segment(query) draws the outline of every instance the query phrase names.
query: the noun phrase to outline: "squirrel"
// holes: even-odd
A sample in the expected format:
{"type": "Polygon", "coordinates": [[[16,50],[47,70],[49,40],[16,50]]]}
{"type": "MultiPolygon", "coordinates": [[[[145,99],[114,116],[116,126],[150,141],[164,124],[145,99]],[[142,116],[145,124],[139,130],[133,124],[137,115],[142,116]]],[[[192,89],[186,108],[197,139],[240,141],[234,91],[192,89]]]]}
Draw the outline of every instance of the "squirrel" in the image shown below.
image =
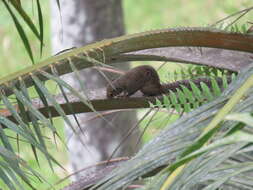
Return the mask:
{"type": "Polygon", "coordinates": [[[146,96],[153,96],[161,94],[166,93],[166,88],[160,83],[160,79],[157,72],[153,67],[147,65],[143,65],[134,68],[126,72],[126,73],[110,83],[107,87],[106,92],[107,98],[112,98],[116,96],[120,96],[120,94],[124,93],[121,96],[125,97],[130,96],[139,90],[146,96]]]}
{"type": "MultiPolygon", "coordinates": [[[[144,66],[139,66],[132,69],[128,71],[124,74],[115,80],[110,83],[107,87],[106,92],[107,98],[112,98],[116,96],[126,97],[130,96],[139,90],[146,96],[153,96],[163,94],[172,91],[176,92],[178,87],[182,89],[182,85],[192,90],[192,87],[188,80],[182,80],[171,83],[161,84],[157,71],[153,67],[146,65],[142,65],[144,66]]],[[[202,88],[201,85],[202,82],[206,84],[207,86],[211,87],[213,82],[208,78],[197,78],[192,80],[192,81],[198,88],[202,88]]],[[[218,77],[215,79],[219,86],[223,86],[223,78],[218,77]]],[[[226,81],[229,83],[233,80],[229,76],[226,81]]]]}

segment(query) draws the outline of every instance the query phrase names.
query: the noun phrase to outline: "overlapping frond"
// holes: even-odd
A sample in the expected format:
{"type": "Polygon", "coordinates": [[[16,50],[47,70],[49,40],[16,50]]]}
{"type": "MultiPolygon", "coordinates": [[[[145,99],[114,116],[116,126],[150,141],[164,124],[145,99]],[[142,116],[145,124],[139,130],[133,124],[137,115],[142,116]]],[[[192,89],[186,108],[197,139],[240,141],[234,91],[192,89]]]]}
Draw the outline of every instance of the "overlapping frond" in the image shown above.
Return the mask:
{"type": "MultiPolygon", "coordinates": [[[[104,66],[109,63],[121,60],[160,60],[173,61],[174,59],[161,54],[152,57],[148,54],[139,57],[127,53],[134,53],[140,50],[179,46],[194,47],[199,49],[201,54],[201,47],[222,48],[229,50],[238,50],[253,53],[253,40],[251,35],[242,33],[246,29],[235,27],[228,32],[211,28],[190,28],[168,29],[154,31],[120,37],[99,42],[58,55],[0,80],[0,98],[2,111],[0,115],[0,177],[10,189],[23,189],[19,181],[21,179],[33,188],[30,181],[30,174],[44,180],[36,171],[32,170],[22,158],[18,157],[13,144],[5,133],[8,129],[17,135],[17,141],[21,140],[29,143],[35,158],[39,164],[38,154],[42,152],[53,171],[53,164],[60,165],[49,152],[41,129],[44,128],[50,131],[54,136],[58,136],[57,130],[52,121],[53,116],[59,116],[76,132],[74,125],[67,116],[66,109],[71,110],[67,113],[75,114],[76,112],[66,91],[79,99],[80,103],[87,106],[89,111],[95,112],[104,119],[97,111],[99,104],[94,107],[93,100],[86,95],[78,91],[62,80],[60,76],[66,73],[74,72],[84,93],[85,81],[81,81],[78,72],[81,69],[93,66],[104,66]],[[56,94],[51,92],[45,84],[46,81],[53,81],[58,87],[67,106],[63,107],[57,100],[56,94]],[[38,110],[32,94],[38,97],[39,102],[43,105],[45,111],[38,110]],[[215,44],[207,40],[213,37],[220,39],[215,44]],[[3,112],[8,111],[7,117],[3,112]]],[[[251,94],[244,94],[244,98],[237,101],[238,105],[235,111],[248,114],[247,120],[233,121],[224,121],[225,130],[219,133],[210,144],[204,147],[202,141],[192,141],[201,134],[201,132],[214,116],[215,112],[223,106],[232,95],[236,88],[238,88],[251,73],[252,68],[238,78],[239,82],[235,83],[221,95],[222,90],[227,87],[231,79],[230,71],[217,70],[215,63],[212,68],[208,67],[189,67],[188,71],[181,70],[180,73],[173,73],[174,79],[178,78],[185,79],[166,96],[156,102],[155,107],[159,106],[174,109],[179,113],[191,111],[202,105],[199,109],[186,115],[164,131],[155,139],[143,148],[134,159],[127,163],[114,174],[109,176],[96,186],[102,189],[116,189],[121,186],[130,183],[135,179],[154,169],[161,166],[165,167],[170,161],[174,163],[155,177],[150,187],[163,188],[168,182],[168,176],[179,167],[187,163],[183,175],[177,176],[178,180],[170,182],[170,187],[181,188],[197,185],[197,181],[206,184],[206,181],[213,181],[206,188],[217,187],[225,183],[235,185],[239,182],[247,187],[251,185],[244,183],[241,176],[237,176],[252,167],[251,160],[243,165],[236,162],[223,165],[230,158],[236,156],[242,151],[244,155],[251,136],[248,131],[240,131],[248,127],[244,124],[250,121],[252,112],[252,99],[251,94]],[[209,167],[215,162],[219,170],[209,167]],[[231,167],[234,172],[228,174],[227,169],[231,167]],[[225,176],[223,180],[218,178],[219,174],[225,176]],[[180,159],[174,162],[175,156],[180,159]],[[192,149],[186,149],[190,144],[192,149]],[[205,178],[206,173],[211,175],[205,178]],[[192,83],[187,79],[192,78],[192,83]],[[201,105],[208,101],[209,104],[201,105]],[[235,171],[235,167],[241,170],[235,171]],[[235,143],[235,147],[230,145],[235,143]],[[206,79],[202,77],[211,77],[206,79]],[[230,180],[231,176],[234,180],[230,180]]],[[[4,5],[9,12],[30,57],[34,62],[33,53],[28,38],[14,10],[19,14],[40,42],[41,52],[43,45],[43,19],[39,0],[36,1],[39,27],[37,29],[18,1],[12,0],[8,1],[3,0],[4,5]]],[[[213,134],[219,130],[215,128],[205,134],[204,141],[213,140],[213,134]]],[[[225,68],[232,71],[237,70],[226,65],[218,68],[225,68]]],[[[80,128],[77,118],[75,121],[80,128]]]]}

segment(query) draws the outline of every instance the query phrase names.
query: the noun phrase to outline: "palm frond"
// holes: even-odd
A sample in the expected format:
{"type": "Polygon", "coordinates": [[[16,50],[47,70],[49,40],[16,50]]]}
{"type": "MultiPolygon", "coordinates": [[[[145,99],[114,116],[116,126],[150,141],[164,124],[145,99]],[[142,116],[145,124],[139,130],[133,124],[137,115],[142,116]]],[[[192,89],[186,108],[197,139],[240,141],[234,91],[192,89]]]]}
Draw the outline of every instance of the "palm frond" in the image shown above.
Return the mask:
{"type": "MultiPolygon", "coordinates": [[[[145,35],[132,35],[129,37],[121,37],[106,41],[99,42],[80,48],[75,49],[60,55],[52,57],[45,61],[23,70],[0,80],[1,93],[0,98],[5,109],[8,109],[11,117],[0,116],[0,122],[3,128],[9,128],[25,140],[30,142],[32,150],[38,162],[37,152],[41,152],[46,158],[53,171],[53,164],[60,165],[48,152],[40,127],[44,127],[53,133],[53,135],[58,135],[56,128],[50,120],[54,116],[60,116],[75,130],[72,123],[67,117],[67,113],[55,96],[45,85],[45,81],[52,81],[59,86],[62,92],[67,91],[77,98],[81,104],[86,106],[88,111],[92,111],[98,114],[98,116],[110,123],[97,110],[105,100],[101,99],[100,104],[90,100],[84,95],[58,77],[66,73],[74,72],[78,79],[78,70],[93,66],[104,66],[104,61],[113,60],[113,57],[129,52],[143,49],[156,48],[156,43],[154,46],[153,40],[149,40],[149,35],[144,39],[145,35]],[[27,89],[33,86],[40,102],[47,112],[45,113],[38,109],[27,89]],[[146,40],[146,47],[140,47],[138,41],[139,39],[146,40]],[[10,101],[10,95],[14,96],[15,102],[10,101]],[[129,47],[124,43],[130,43],[129,47]],[[104,48],[101,51],[100,44],[104,48]]],[[[195,106],[199,104],[195,100],[203,101],[203,97],[209,101],[213,99],[213,92],[219,94],[221,88],[219,84],[214,81],[209,80],[209,85],[202,84],[200,79],[197,84],[186,81],[175,83],[180,89],[174,89],[170,94],[168,98],[163,101],[170,102],[178,112],[188,111],[192,108],[187,105],[188,101],[192,101],[195,106]]],[[[200,133],[200,129],[193,127],[194,122],[191,121],[191,126],[188,133],[181,136],[190,138],[183,143],[174,137],[172,142],[174,143],[172,151],[162,156],[163,160],[159,162],[164,164],[170,159],[181,151],[181,149],[191,142],[193,136],[197,138],[196,134],[200,133]],[[167,157],[172,152],[171,157],[167,157]]],[[[222,32],[218,32],[218,34],[222,33],[222,36],[226,36],[228,40],[234,39],[234,41],[242,45],[241,50],[253,51],[244,43],[252,40],[249,36],[241,34],[237,34],[222,32]]],[[[219,99],[210,107],[204,107],[203,113],[207,114],[218,109],[228,97],[222,96],[223,99],[219,99]]],[[[167,30],[168,40],[171,39],[171,35],[180,34],[187,34],[193,30],[167,30]]],[[[124,102],[126,106],[132,100],[107,100],[107,102],[113,105],[118,104],[116,108],[120,108],[118,102],[124,102]]],[[[228,49],[238,49],[235,44],[220,43],[214,46],[221,47],[225,44],[228,49]]],[[[76,111],[68,101],[69,97],[66,95],[64,99],[70,112],[76,111]]],[[[158,146],[151,146],[154,150],[150,149],[149,153],[160,155],[156,151],[163,150],[158,146]]],[[[198,30],[196,31],[206,33],[206,38],[213,33],[205,29],[198,30]]],[[[164,40],[162,46],[173,46],[169,41],[164,40]]],[[[150,105],[147,103],[138,105],[133,100],[132,104],[142,107],[150,105]]],[[[221,78],[222,86],[227,86],[226,81],[221,78]]],[[[212,74],[207,69],[203,69],[202,73],[212,74]]],[[[23,179],[20,172],[16,171],[15,174],[23,179]]],[[[218,72],[213,72],[215,76],[223,76],[218,72]]],[[[159,39],[158,32],[153,35],[159,39]]],[[[84,87],[84,83],[80,81],[80,85],[84,87]]],[[[196,42],[199,42],[198,37],[195,37],[196,42]]],[[[205,119],[206,115],[200,114],[205,119]]],[[[186,72],[180,74],[186,76],[186,72]]],[[[138,98],[132,99],[138,102],[138,98]]],[[[186,122],[181,126],[187,126],[186,122]]],[[[191,44],[182,44],[188,46],[191,44]]],[[[136,173],[135,177],[140,174],[136,173]]],[[[169,149],[164,147],[166,151],[169,149]]]]}
{"type": "MultiPolygon", "coordinates": [[[[101,189],[116,189],[125,185],[129,184],[134,180],[155,169],[168,164],[178,157],[187,161],[188,154],[196,154],[198,149],[191,149],[196,142],[192,140],[201,135],[201,131],[212,121],[217,111],[222,108],[239,87],[253,77],[253,67],[246,69],[238,76],[238,80],[233,83],[222,95],[211,102],[202,106],[193,112],[187,114],[170,126],[169,126],[148,144],[132,159],[114,171],[92,188],[101,189]]],[[[250,134],[236,130],[236,131],[228,136],[222,143],[217,139],[212,143],[217,143],[217,148],[212,151],[207,151],[207,154],[199,154],[203,157],[210,156],[208,160],[202,159],[200,160],[204,163],[215,166],[216,161],[210,162],[219,155],[219,150],[225,151],[221,159],[221,163],[226,160],[227,162],[228,155],[231,157],[246,147],[245,145],[250,146],[249,142],[252,143],[252,134],[250,134]],[[232,141],[229,142],[225,142],[227,139],[232,141]],[[238,148],[234,148],[235,144],[238,148]]],[[[175,160],[177,161],[167,167],[173,169],[163,170],[158,179],[161,184],[162,189],[172,189],[180,183],[184,182],[181,175],[177,175],[176,180],[172,181],[169,187],[164,188],[164,184],[167,179],[165,176],[172,175],[171,171],[172,171],[181,166],[183,162],[180,165],[180,160],[175,160]]],[[[246,95],[244,91],[246,98],[237,100],[237,103],[232,111],[246,111],[252,113],[253,103],[249,103],[252,99],[252,88],[250,88],[250,83],[249,87],[246,95]]],[[[225,125],[222,134],[227,135],[231,128],[239,123],[237,122],[232,122],[233,126],[229,120],[229,129],[228,126],[228,122],[221,123],[220,125],[225,125]]],[[[196,160],[201,158],[200,156],[194,156],[189,159],[194,161],[192,162],[185,167],[181,173],[187,172],[187,168],[196,160]]],[[[204,133],[209,135],[205,137],[205,141],[210,140],[214,131],[204,133]]],[[[209,170],[202,168],[202,172],[209,172],[215,168],[208,166],[209,170]]],[[[219,186],[230,180],[228,176],[226,180],[220,181],[219,186]]],[[[242,169],[240,172],[231,174],[233,177],[246,170],[242,169]]],[[[156,184],[156,178],[151,182],[156,184]]],[[[197,164],[201,163],[199,159],[197,162],[197,164]]],[[[199,145],[204,143],[202,140],[199,145]]],[[[196,147],[200,147],[196,143],[196,147]]],[[[253,84],[251,80],[251,87],[253,84]]],[[[207,165],[201,165],[207,167],[207,165]]],[[[196,185],[197,181],[194,182],[196,185]]]]}
{"type": "Polygon", "coordinates": [[[3,0],[3,2],[6,8],[10,14],[18,31],[19,35],[20,36],[22,40],[26,50],[33,64],[34,64],[34,58],[33,54],[29,41],[25,32],[22,26],[18,20],[18,19],[13,12],[10,7],[7,1],[6,3],[6,0],[3,0]]]}

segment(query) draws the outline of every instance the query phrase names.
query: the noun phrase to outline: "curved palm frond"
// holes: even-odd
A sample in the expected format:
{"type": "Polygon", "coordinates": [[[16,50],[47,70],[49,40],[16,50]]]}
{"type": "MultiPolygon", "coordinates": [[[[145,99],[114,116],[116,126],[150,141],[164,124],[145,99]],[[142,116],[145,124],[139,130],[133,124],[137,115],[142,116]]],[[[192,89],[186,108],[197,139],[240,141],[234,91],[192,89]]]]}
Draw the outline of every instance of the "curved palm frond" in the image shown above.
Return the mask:
{"type": "Polygon", "coordinates": [[[197,185],[204,184],[209,189],[223,185],[233,185],[237,186],[241,183],[249,189],[253,188],[251,183],[242,182],[243,177],[247,176],[249,180],[253,178],[244,173],[245,172],[252,170],[252,155],[251,157],[253,135],[251,131],[247,130],[248,126],[244,123],[235,121],[224,121],[224,116],[220,118],[219,122],[214,125],[215,128],[207,130],[208,126],[221,114],[225,114],[224,109],[230,105],[234,112],[246,112],[251,114],[252,120],[253,104],[252,88],[253,84],[253,66],[246,69],[238,76],[238,80],[233,83],[222,95],[215,100],[185,115],[164,130],[141,150],[136,156],[115,170],[92,188],[90,189],[117,189],[132,183],[135,180],[154,170],[168,165],[167,169],[163,169],[149,184],[145,189],[188,189],[197,185]],[[242,92],[243,98],[242,97],[231,103],[238,94],[237,89],[246,84],[247,88],[242,92]],[[181,167],[181,171],[176,174],[172,172],[181,167]],[[168,182],[168,176],[174,176],[175,178],[168,182]],[[240,164],[240,160],[236,160],[241,156],[244,164],[240,164]],[[207,141],[210,141],[209,145],[203,146],[207,141]],[[188,164],[182,168],[184,163],[188,164]]]}
{"type": "MultiPolygon", "coordinates": [[[[161,47],[166,48],[173,46],[201,46],[215,48],[224,48],[228,50],[239,50],[247,52],[251,55],[252,51],[252,36],[247,34],[219,31],[208,28],[188,28],[184,29],[172,29],[170,33],[161,37],[159,35],[163,30],[156,31],[150,36],[146,33],[125,36],[92,44],[84,47],[75,49],[61,55],[52,57],[45,61],[23,70],[0,80],[0,98],[3,109],[8,110],[10,118],[0,114],[0,133],[1,149],[0,176],[10,189],[21,188],[18,177],[32,187],[27,173],[32,174],[39,178],[43,179],[24,162],[21,158],[17,157],[13,147],[4,131],[9,129],[29,143],[36,159],[38,161],[37,151],[43,153],[52,169],[53,163],[60,165],[49,153],[41,129],[43,127],[49,129],[54,135],[58,135],[57,130],[51,121],[52,117],[59,116],[75,130],[67,115],[78,113],[68,95],[64,94],[64,102],[69,112],[61,105],[55,95],[45,85],[45,81],[54,81],[59,87],[62,93],[69,91],[78,99],[80,104],[85,105],[89,111],[97,112],[100,117],[104,117],[97,111],[102,103],[94,104],[95,100],[90,99],[59,78],[62,74],[73,72],[78,76],[78,70],[93,66],[106,66],[106,63],[117,62],[121,60],[158,60],[175,61],[175,58],[168,56],[164,53],[158,53],[154,55],[150,53],[142,54],[141,50],[154,50],[161,47]],[[33,100],[29,91],[29,87],[34,87],[34,92],[37,96],[45,112],[38,110],[36,104],[33,100]],[[215,34],[219,36],[221,40],[214,44],[207,40],[215,34]],[[172,40],[176,36],[182,40],[176,41],[172,40]],[[199,31],[197,36],[192,34],[195,30],[199,31]],[[140,41],[146,41],[143,47],[140,41]],[[198,35],[202,36],[205,36],[200,40],[198,35]],[[154,44],[155,39],[160,43],[154,44]],[[14,102],[10,98],[14,96],[14,102]]],[[[193,139],[199,136],[204,127],[211,119],[216,111],[221,108],[230,97],[232,92],[242,84],[246,76],[252,75],[252,69],[240,76],[237,83],[233,84],[222,96],[184,117],[167,129],[140,151],[135,158],[117,171],[116,175],[111,175],[96,186],[103,184],[99,189],[115,189],[132,181],[150,171],[175,160],[176,156],[179,160],[173,164],[173,170],[190,160],[193,160],[184,168],[185,173],[172,182],[170,187],[182,187],[186,188],[197,184],[198,177],[208,172],[212,173],[210,177],[202,179],[203,183],[209,180],[214,181],[205,188],[217,187],[226,182],[232,176],[236,176],[237,172],[226,173],[227,168],[239,168],[243,173],[246,167],[251,167],[251,163],[243,165],[235,163],[226,166],[222,165],[229,157],[236,156],[240,151],[244,151],[249,140],[241,144],[241,138],[246,137],[246,133],[234,133],[246,125],[236,122],[227,121],[223,123],[228,129],[221,133],[219,137],[229,135],[225,142],[220,142],[218,137],[214,142],[219,149],[217,150],[209,147],[197,150],[201,143],[197,141],[193,144],[193,139]],[[221,163],[221,169],[217,171],[210,167],[216,160],[217,166],[221,163]],[[195,149],[187,149],[186,153],[182,155],[182,151],[189,145],[194,145],[195,149]],[[217,175],[226,175],[223,181],[218,179],[217,175]],[[200,168],[197,173],[191,172],[196,167],[200,168]],[[237,141],[231,141],[230,137],[238,137],[237,141]],[[230,146],[233,142],[237,147],[230,146]],[[186,183],[182,184],[185,178],[186,183]],[[196,179],[194,182],[189,179],[196,179]],[[228,122],[233,123],[228,126],[228,122]]],[[[187,100],[194,104],[200,98],[213,99],[211,91],[219,96],[221,87],[214,80],[210,78],[212,90],[208,85],[201,84],[197,86],[189,82],[191,89],[182,86],[177,91],[177,95],[171,92],[169,98],[163,100],[169,106],[185,112],[190,110],[187,100]],[[192,99],[185,99],[192,93],[192,99]]],[[[41,42],[41,50],[43,45],[43,20],[39,0],[37,0],[39,27],[39,32],[17,1],[3,1],[14,21],[31,59],[33,60],[33,56],[29,42],[24,31],[21,26],[10,5],[14,7],[41,42]]],[[[252,105],[252,96],[244,94],[246,98],[237,103],[241,110],[248,113],[253,112],[245,106],[252,105]]],[[[172,171],[170,167],[164,172],[160,173],[151,184],[159,184],[163,186],[168,176],[172,171]]],[[[213,62],[208,62],[209,65],[220,68],[225,68],[232,71],[238,70],[239,66],[227,65],[221,61],[219,66],[213,62]]],[[[208,131],[204,139],[208,141],[216,130],[208,131]]],[[[203,69],[203,75],[217,72],[203,69]]],[[[129,103],[132,99],[127,100],[107,100],[112,102],[119,101],[129,103]]],[[[252,60],[248,57],[243,55],[241,64],[245,62],[244,58],[252,60]]],[[[202,64],[201,60],[188,62],[202,64]]],[[[237,181],[228,181],[234,186],[237,181]]],[[[80,86],[84,86],[84,82],[79,80],[80,86]]],[[[225,76],[222,83],[227,85],[225,76]]],[[[137,104],[141,102],[143,99],[137,99],[137,104]]],[[[145,105],[139,107],[149,106],[148,100],[145,105]]],[[[196,69],[196,73],[201,74],[200,70],[196,69]]],[[[239,177],[235,180],[243,181],[239,177]]],[[[183,61],[177,58],[177,62],[183,61]]],[[[244,65],[250,65],[249,61],[244,65]]],[[[109,109],[105,105],[104,109],[109,109]]]]}
{"type": "MultiPolygon", "coordinates": [[[[36,151],[38,150],[45,155],[52,168],[52,162],[61,165],[49,155],[39,128],[42,126],[51,130],[54,135],[58,135],[57,131],[48,118],[53,116],[56,113],[64,119],[72,128],[75,133],[73,125],[68,118],[65,111],[54,96],[45,86],[45,81],[50,80],[54,81],[62,89],[67,90],[79,99],[82,104],[87,106],[91,111],[96,112],[103,118],[103,116],[96,111],[96,107],[93,106],[93,102],[58,77],[67,72],[73,72],[78,73],[78,70],[87,67],[94,66],[104,66],[103,60],[106,52],[106,59],[111,59],[114,55],[118,55],[117,51],[123,53],[131,51],[136,49],[136,45],[131,47],[133,48],[117,49],[116,53],[109,45],[105,47],[114,51],[111,52],[106,50],[106,49],[102,51],[98,50],[94,53],[94,49],[100,43],[96,43],[82,48],[77,49],[52,58],[48,60],[7,77],[0,80],[1,92],[1,99],[5,108],[8,109],[12,116],[12,120],[2,117],[1,123],[3,127],[10,128],[23,138],[31,143],[32,150],[37,158],[36,151]],[[48,112],[47,114],[43,114],[38,110],[28,92],[29,86],[34,86],[35,91],[48,112]],[[7,97],[12,95],[16,98],[17,102],[10,102],[7,97]],[[34,130],[30,129],[31,126],[34,130]],[[90,53],[86,55],[88,51],[90,53]]],[[[202,83],[199,87],[191,84],[194,93],[203,90],[207,97],[210,95],[209,88],[202,83]]],[[[183,90],[179,92],[179,103],[184,103],[183,90]]],[[[171,97],[172,103],[176,101],[176,96],[171,97]]],[[[116,40],[129,39],[124,37],[122,38],[115,38],[116,40]]],[[[237,35],[233,37],[240,43],[242,42],[238,40],[237,35]]],[[[150,46],[147,42],[147,46],[142,49],[150,48],[150,46]]],[[[118,46],[117,42],[110,45],[113,46],[118,46]]],[[[71,102],[66,104],[71,108],[71,102]]],[[[251,40],[250,36],[244,35],[250,40],[251,40]]],[[[234,49],[233,45],[231,43],[231,49],[234,49]]],[[[218,87],[214,89],[218,92],[218,87]]],[[[80,85],[84,85],[83,84],[80,80],[80,85]]],[[[139,38],[137,34],[135,38],[139,38]]],[[[187,109],[186,105],[183,109],[187,109]]]]}

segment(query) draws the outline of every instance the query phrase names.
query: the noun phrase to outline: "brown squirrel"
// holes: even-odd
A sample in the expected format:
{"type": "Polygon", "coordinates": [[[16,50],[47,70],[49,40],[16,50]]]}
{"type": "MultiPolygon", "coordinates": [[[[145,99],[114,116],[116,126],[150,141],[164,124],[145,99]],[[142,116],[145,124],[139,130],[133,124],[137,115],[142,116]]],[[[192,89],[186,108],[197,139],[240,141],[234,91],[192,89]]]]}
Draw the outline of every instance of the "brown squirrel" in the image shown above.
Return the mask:
{"type": "MultiPolygon", "coordinates": [[[[142,65],[144,66],[139,66],[132,69],[128,71],[117,79],[111,82],[107,87],[107,98],[112,98],[116,96],[120,96],[125,97],[130,96],[139,90],[146,96],[152,96],[159,95],[164,93],[168,93],[170,91],[176,92],[178,88],[182,90],[182,85],[192,90],[191,84],[190,84],[189,80],[182,80],[171,83],[161,84],[158,74],[153,67],[146,65],[142,65]]],[[[210,78],[205,78],[197,78],[190,81],[195,84],[198,88],[202,88],[200,83],[204,83],[211,88],[212,84],[210,78]]],[[[219,86],[223,86],[223,79],[217,76],[216,80],[219,86]]],[[[229,84],[232,80],[231,77],[227,77],[227,81],[229,84]]]]}
{"type": "Polygon", "coordinates": [[[165,88],[160,84],[160,80],[157,72],[153,67],[146,65],[142,65],[144,66],[139,66],[132,69],[128,71],[117,79],[107,86],[107,98],[111,98],[117,96],[119,96],[122,92],[123,94],[124,95],[120,95],[124,97],[130,96],[139,90],[145,95],[148,96],[152,96],[161,94],[166,92],[165,88]]]}

